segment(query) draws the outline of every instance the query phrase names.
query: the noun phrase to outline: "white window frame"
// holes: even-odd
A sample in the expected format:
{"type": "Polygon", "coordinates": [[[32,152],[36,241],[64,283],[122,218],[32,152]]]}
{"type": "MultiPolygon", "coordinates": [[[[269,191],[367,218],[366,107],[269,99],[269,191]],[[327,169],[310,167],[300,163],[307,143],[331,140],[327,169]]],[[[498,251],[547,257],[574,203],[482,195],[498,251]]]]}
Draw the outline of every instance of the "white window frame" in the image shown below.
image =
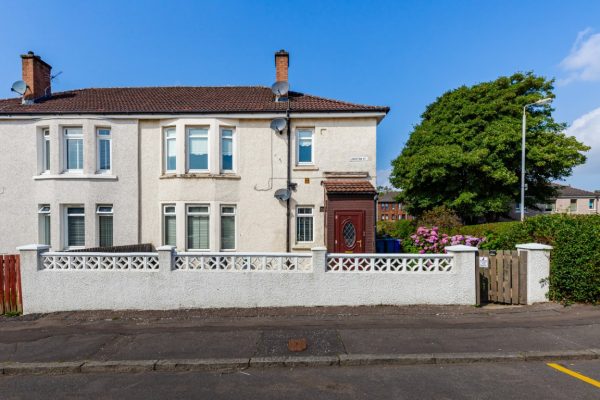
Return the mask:
{"type": "Polygon", "coordinates": [[[296,243],[300,244],[301,243],[314,243],[315,231],[315,215],[314,211],[315,207],[307,205],[296,206],[296,233],[295,235],[296,243]],[[312,219],[312,228],[310,233],[312,240],[308,241],[302,241],[298,240],[298,233],[299,219],[302,218],[308,218],[312,219]],[[310,214],[300,214],[299,209],[310,209],[310,214]]]}
{"type": "Polygon", "coordinates": [[[315,136],[314,132],[315,132],[314,128],[297,128],[296,131],[296,162],[297,165],[315,165],[315,143],[314,136],[315,136]],[[311,136],[310,138],[311,144],[311,161],[309,162],[304,161],[300,161],[300,134],[305,132],[310,132],[311,136]]]}
{"type": "Polygon", "coordinates": [[[219,247],[221,251],[232,251],[232,252],[236,251],[237,247],[238,220],[237,215],[237,205],[233,204],[221,204],[219,208],[220,212],[219,217],[219,233],[220,231],[219,240],[219,247]],[[225,216],[234,216],[234,244],[233,248],[229,249],[223,249],[222,230],[222,218],[225,216]],[[228,212],[226,213],[222,210],[225,208],[233,208],[233,212],[228,212]]]}
{"type": "Polygon", "coordinates": [[[186,144],[185,148],[186,152],[186,171],[190,173],[207,172],[210,170],[211,157],[210,154],[211,153],[210,148],[211,144],[210,139],[210,128],[206,126],[187,126],[186,129],[186,144]],[[190,161],[190,144],[191,138],[206,138],[207,156],[207,169],[192,169],[190,161]],[[202,134],[198,133],[191,134],[190,130],[199,129],[206,130],[206,134],[202,134]]]}
{"type": "Polygon", "coordinates": [[[85,249],[85,228],[86,230],[85,223],[86,225],[85,216],[85,206],[82,204],[75,204],[71,205],[64,205],[64,241],[66,249],[70,250],[85,249]],[[69,243],[69,217],[71,216],[84,217],[84,246],[71,246],[69,243]],[[69,208],[83,208],[83,214],[69,214],[69,208]]]}
{"type": "Polygon", "coordinates": [[[185,228],[186,230],[186,249],[189,251],[210,251],[210,238],[211,234],[210,223],[211,216],[210,215],[210,204],[186,204],[185,228]],[[189,247],[188,218],[190,216],[207,216],[209,225],[208,236],[208,248],[195,248],[189,247]],[[204,212],[191,212],[188,210],[192,207],[206,207],[208,211],[204,212]]]}
{"type": "Polygon", "coordinates": [[[163,151],[164,155],[163,160],[165,173],[174,173],[176,172],[178,160],[177,159],[177,133],[176,128],[171,126],[172,127],[167,127],[163,128],[163,151]],[[168,147],[169,141],[173,141],[175,150],[175,169],[168,169],[168,147]],[[173,132],[173,136],[169,136],[169,132],[173,132]]]}
{"type": "Polygon", "coordinates": [[[162,227],[161,231],[161,241],[162,245],[166,245],[166,225],[165,221],[167,216],[175,216],[175,242],[174,246],[176,246],[177,240],[177,206],[173,203],[162,204],[161,227],[162,227]],[[167,212],[167,208],[173,207],[172,213],[171,211],[167,212]]]}
{"type": "Polygon", "coordinates": [[[64,171],[71,173],[83,173],[85,162],[85,144],[83,131],[83,127],[75,126],[70,127],[63,127],[63,140],[64,156],[63,160],[64,164],[64,171]],[[82,153],[81,155],[82,163],[81,168],[71,169],[68,168],[68,140],[81,140],[82,144],[81,149],[82,153]],[[82,133],[75,134],[67,132],[74,129],[78,129],[82,133]]]}
{"type": "Polygon", "coordinates": [[[52,227],[51,220],[51,206],[48,204],[40,204],[38,209],[39,219],[38,227],[39,233],[39,238],[40,244],[45,244],[49,246],[51,242],[51,225],[52,227]],[[46,230],[41,228],[45,228],[46,224],[50,225],[49,226],[49,237],[44,238],[46,230]]]}
{"type": "Polygon", "coordinates": [[[97,172],[101,174],[107,174],[111,173],[113,164],[113,154],[112,137],[112,133],[111,128],[103,127],[98,127],[96,130],[96,146],[97,168],[97,172]],[[110,168],[106,169],[101,169],[100,144],[101,141],[109,141],[109,164],[110,168]],[[100,131],[108,131],[108,135],[101,135],[100,131]]]}
{"type": "Polygon", "coordinates": [[[235,173],[237,165],[236,148],[236,132],[234,127],[228,127],[220,127],[219,146],[219,155],[220,173],[235,173]],[[223,131],[231,131],[231,136],[230,141],[231,139],[232,157],[232,169],[224,169],[223,164],[223,142],[224,140],[223,131]]]}
{"type": "Polygon", "coordinates": [[[97,220],[97,225],[98,229],[97,233],[98,241],[97,239],[98,246],[101,246],[100,241],[100,217],[105,216],[109,216],[113,218],[112,231],[111,233],[113,245],[107,247],[114,246],[114,209],[112,204],[98,204],[96,208],[97,220]]]}
{"type": "Polygon", "coordinates": [[[44,128],[42,131],[42,173],[46,174],[50,173],[51,165],[51,149],[50,136],[50,132],[49,128],[44,128]]]}

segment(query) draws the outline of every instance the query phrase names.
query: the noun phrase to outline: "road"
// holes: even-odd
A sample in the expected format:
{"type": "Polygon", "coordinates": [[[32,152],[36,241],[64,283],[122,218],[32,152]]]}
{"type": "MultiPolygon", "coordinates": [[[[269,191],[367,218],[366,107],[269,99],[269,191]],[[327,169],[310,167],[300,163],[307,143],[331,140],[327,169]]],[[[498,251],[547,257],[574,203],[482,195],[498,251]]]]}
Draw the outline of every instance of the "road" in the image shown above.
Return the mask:
{"type": "MultiPolygon", "coordinates": [[[[2,400],[17,399],[206,399],[245,399],[250,400],[283,399],[438,399],[539,399],[600,400],[600,389],[592,385],[551,368],[544,362],[504,363],[446,365],[298,368],[249,369],[242,371],[164,373],[154,372],[131,374],[91,374],[24,376],[5,376],[0,378],[0,391],[2,400]]],[[[593,379],[600,380],[600,360],[559,362],[568,368],[593,379]]]]}

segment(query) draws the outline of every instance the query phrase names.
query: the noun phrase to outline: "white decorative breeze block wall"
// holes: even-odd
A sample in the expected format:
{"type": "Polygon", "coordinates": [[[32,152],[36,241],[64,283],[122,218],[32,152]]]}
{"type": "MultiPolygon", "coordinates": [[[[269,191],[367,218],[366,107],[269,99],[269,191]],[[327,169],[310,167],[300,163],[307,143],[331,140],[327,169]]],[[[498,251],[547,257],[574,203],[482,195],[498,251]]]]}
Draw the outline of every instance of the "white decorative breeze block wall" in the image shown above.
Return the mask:
{"type": "Polygon", "coordinates": [[[332,306],[436,304],[476,304],[475,261],[476,248],[464,246],[447,247],[448,254],[430,255],[402,254],[328,254],[325,248],[315,248],[309,253],[178,253],[171,247],[160,247],[157,253],[118,254],[102,253],[49,253],[47,246],[32,245],[20,247],[24,313],[109,309],[116,310],[132,309],[155,310],[194,308],[316,306],[332,306]]]}

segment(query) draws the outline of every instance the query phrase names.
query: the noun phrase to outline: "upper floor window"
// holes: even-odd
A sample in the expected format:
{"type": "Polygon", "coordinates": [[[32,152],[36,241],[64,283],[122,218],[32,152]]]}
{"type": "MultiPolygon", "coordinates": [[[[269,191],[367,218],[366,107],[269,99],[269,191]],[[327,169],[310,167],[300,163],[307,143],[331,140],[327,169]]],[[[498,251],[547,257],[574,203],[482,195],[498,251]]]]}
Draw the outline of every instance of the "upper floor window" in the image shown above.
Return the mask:
{"type": "Polygon", "coordinates": [[[163,241],[164,245],[176,246],[176,209],[174,205],[163,205],[163,241]]]}
{"type": "Polygon", "coordinates": [[[314,156],[313,131],[309,129],[299,129],[297,132],[297,143],[296,150],[297,160],[297,164],[314,164],[314,156]]]}
{"type": "Polygon", "coordinates": [[[65,168],[68,171],[81,172],[83,169],[83,133],[81,127],[70,127],[64,129],[65,168]]]}
{"type": "Polygon", "coordinates": [[[99,172],[110,172],[111,168],[111,157],[112,153],[111,136],[111,130],[106,128],[99,128],[97,131],[97,136],[98,166],[97,168],[99,172]]]}
{"type": "Polygon", "coordinates": [[[232,128],[221,128],[221,172],[230,172],[234,170],[234,132],[232,128]]]}
{"type": "Polygon", "coordinates": [[[188,171],[194,172],[197,171],[207,171],[209,168],[209,160],[208,145],[209,141],[207,128],[188,128],[187,131],[187,155],[188,171]]]}
{"type": "Polygon", "coordinates": [[[595,203],[594,199],[589,199],[588,203],[588,207],[591,211],[592,209],[593,211],[595,203]]]}
{"type": "Polygon", "coordinates": [[[173,127],[164,129],[164,150],[165,158],[164,163],[166,172],[175,172],[176,168],[176,129],[173,127]]]}
{"type": "Polygon", "coordinates": [[[50,205],[48,204],[41,204],[38,211],[39,217],[39,236],[40,244],[50,245],[51,236],[50,205]]]}
{"type": "Polygon", "coordinates": [[[71,207],[67,207],[66,212],[66,243],[68,248],[80,248],[85,246],[85,215],[83,206],[73,206],[71,207]]]}
{"type": "Polygon", "coordinates": [[[210,229],[209,224],[209,205],[187,205],[187,250],[208,250],[210,246],[209,241],[209,233],[210,229]]]}
{"type": "Polygon", "coordinates": [[[235,250],[235,240],[236,222],[235,224],[236,206],[221,206],[221,250],[235,250]]]}
{"type": "Polygon", "coordinates": [[[109,247],[113,246],[113,205],[98,205],[96,212],[98,216],[98,229],[99,247],[109,247]]]}
{"type": "Polygon", "coordinates": [[[313,207],[297,207],[296,212],[296,242],[313,242],[313,207]]]}
{"type": "Polygon", "coordinates": [[[43,132],[43,156],[42,154],[43,161],[42,159],[43,167],[43,172],[49,172],[50,170],[50,133],[49,129],[44,129],[43,132]]]}

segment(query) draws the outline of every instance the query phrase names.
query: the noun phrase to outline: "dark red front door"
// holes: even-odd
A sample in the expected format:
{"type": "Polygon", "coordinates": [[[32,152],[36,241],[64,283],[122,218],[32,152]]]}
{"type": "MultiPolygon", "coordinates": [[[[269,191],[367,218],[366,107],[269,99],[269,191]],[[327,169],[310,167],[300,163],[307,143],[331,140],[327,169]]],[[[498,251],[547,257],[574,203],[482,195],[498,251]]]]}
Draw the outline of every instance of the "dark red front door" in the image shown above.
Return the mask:
{"type": "Polygon", "coordinates": [[[364,252],[365,244],[365,211],[335,211],[335,237],[334,252],[339,253],[360,253],[364,252]]]}

